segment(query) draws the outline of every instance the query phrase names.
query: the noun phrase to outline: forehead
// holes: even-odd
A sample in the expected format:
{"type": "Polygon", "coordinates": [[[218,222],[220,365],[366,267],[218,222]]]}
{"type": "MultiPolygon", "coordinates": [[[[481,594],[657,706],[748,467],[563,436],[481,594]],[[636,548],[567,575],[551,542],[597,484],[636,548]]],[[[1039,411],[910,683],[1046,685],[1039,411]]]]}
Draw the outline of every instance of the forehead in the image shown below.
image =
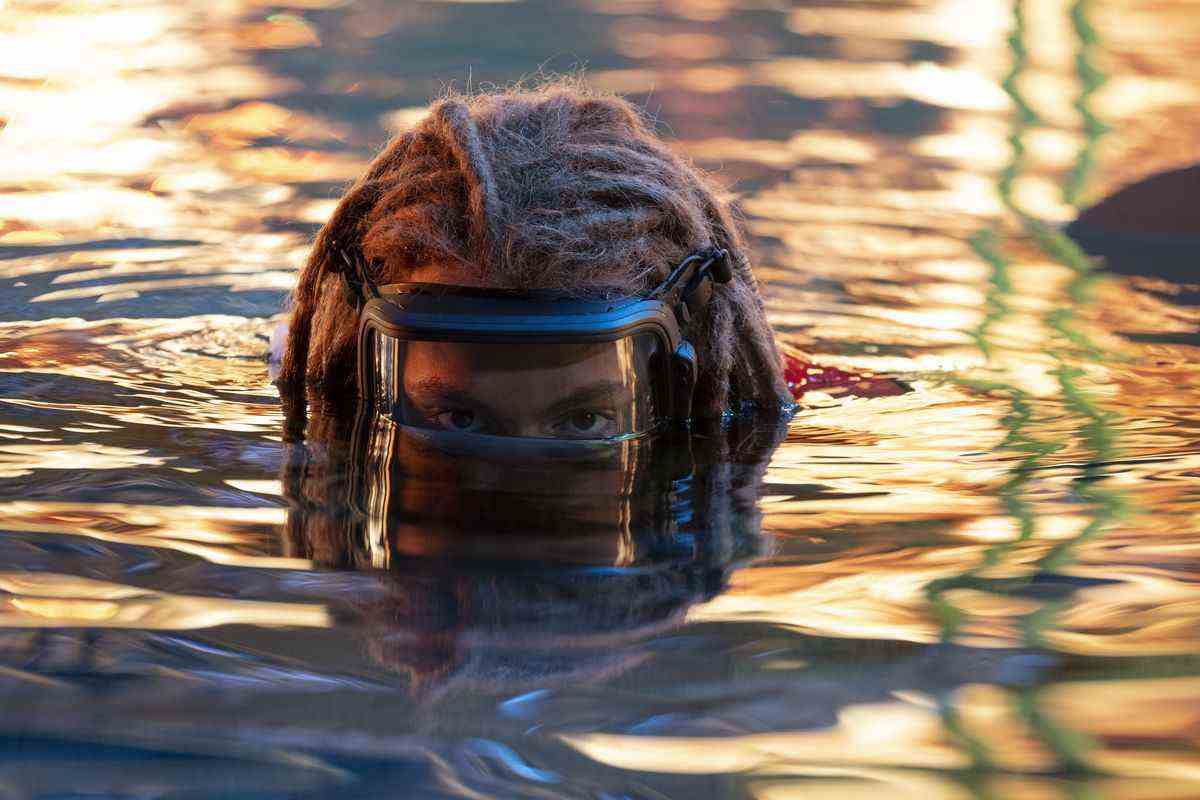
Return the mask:
{"type": "Polygon", "coordinates": [[[417,373],[451,373],[464,372],[475,375],[509,372],[529,373],[543,371],[576,372],[601,376],[620,370],[627,359],[624,353],[626,343],[622,340],[617,342],[560,344],[512,343],[481,343],[414,341],[406,342],[405,375],[417,373]]]}

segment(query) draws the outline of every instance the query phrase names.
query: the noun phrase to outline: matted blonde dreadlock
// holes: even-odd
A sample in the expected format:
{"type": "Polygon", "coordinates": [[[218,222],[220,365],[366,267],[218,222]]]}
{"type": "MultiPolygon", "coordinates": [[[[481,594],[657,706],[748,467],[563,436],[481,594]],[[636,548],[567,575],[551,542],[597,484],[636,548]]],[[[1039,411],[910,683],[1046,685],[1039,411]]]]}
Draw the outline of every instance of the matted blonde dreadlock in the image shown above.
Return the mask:
{"type": "Polygon", "coordinates": [[[402,282],[416,267],[450,263],[470,272],[479,283],[499,288],[567,290],[584,294],[638,292],[655,285],[686,255],[713,246],[731,251],[734,280],[716,288],[706,309],[694,319],[692,337],[700,367],[693,410],[699,416],[715,416],[736,402],[775,408],[791,402],[773,335],[766,318],[741,231],[709,180],[659,139],[626,100],[587,89],[576,81],[559,81],[537,88],[437,100],[422,121],[396,137],[348,190],[319,234],[294,292],[292,321],[280,376],[284,386],[312,385],[326,402],[353,396],[358,311],[344,295],[339,274],[344,252],[363,259],[376,284],[402,282]]]}

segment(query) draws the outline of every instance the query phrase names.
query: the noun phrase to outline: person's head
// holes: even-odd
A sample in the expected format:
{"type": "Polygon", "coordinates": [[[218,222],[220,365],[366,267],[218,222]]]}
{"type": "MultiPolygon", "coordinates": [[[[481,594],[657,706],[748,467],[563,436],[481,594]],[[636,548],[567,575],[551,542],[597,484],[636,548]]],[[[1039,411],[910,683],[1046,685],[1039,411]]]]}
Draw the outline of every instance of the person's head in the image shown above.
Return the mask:
{"type": "MultiPolygon", "coordinates": [[[[774,409],[790,402],[778,352],[763,309],[742,236],[729,210],[710,181],[657,137],[628,101],[588,90],[575,82],[557,82],[531,91],[517,90],[438,100],[424,119],[396,137],[349,189],[316,240],[293,297],[293,317],[280,377],[286,385],[313,384],[325,400],[353,395],[359,311],[344,292],[340,272],[345,254],[362,261],[373,283],[418,282],[528,291],[549,290],[592,296],[632,295],[656,286],[683,259],[700,251],[726,249],[733,279],[717,287],[689,325],[698,367],[693,413],[711,417],[738,403],[774,409]]],[[[528,383],[544,409],[505,423],[522,430],[551,425],[600,425],[591,406],[571,406],[569,393],[549,378],[528,383]]],[[[425,390],[460,389],[492,399],[506,396],[494,387],[455,386],[444,360],[438,374],[423,375],[425,390]]],[[[567,387],[579,391],[595,389],[594,380],[567,387]]],[[[445,418],[462,427],[475,423],[461,416],[445,418]]]]}

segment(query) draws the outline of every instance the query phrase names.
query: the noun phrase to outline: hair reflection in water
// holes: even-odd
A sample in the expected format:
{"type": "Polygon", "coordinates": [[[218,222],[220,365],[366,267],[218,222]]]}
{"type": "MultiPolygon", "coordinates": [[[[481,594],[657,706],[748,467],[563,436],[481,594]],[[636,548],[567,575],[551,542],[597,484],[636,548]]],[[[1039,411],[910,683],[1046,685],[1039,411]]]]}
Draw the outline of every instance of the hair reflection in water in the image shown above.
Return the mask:
{"type": "Polygon", "coordinates": [[[691,433],[602,443],[504,439],[409,428],[382,417],[361,415],[356,421],[314,411],[304,434],[291,443],[284,484],[290,503],[286,545],[292,555],[309,558],[322,567],[373,571],[381,591],[354,601],[372,658],[422,694],[457,685],[508,687],[547,684],[620,671],[640,661],[638,642],[680,621],[690,605],[710,599],[723,588],[732,569],[766,550],[757,500],[767,462],[786,431],[784,422],[741,422],[691,433]]]}

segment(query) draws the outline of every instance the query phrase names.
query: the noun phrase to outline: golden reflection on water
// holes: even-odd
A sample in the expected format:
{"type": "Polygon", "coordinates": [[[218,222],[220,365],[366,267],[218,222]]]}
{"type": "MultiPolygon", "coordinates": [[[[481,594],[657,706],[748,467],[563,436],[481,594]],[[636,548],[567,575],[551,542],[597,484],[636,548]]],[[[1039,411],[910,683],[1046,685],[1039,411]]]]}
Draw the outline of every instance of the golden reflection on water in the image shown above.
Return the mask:
{"type": "MultiPolygon", "coordinates": [[[[593,759],[625,769],[658,772],[718,772],[773,779],[836,776],[849,782],[824,786],[806,780],[792,784],[795,796],[844,797],[840,790],[900,791],[902,796],[965,797],[973,796],[952,780],[887,771],[888,767],[949,771],[968,768],[971,762],[947,734],[931,698],[911,694],[890,703],[846,707],[833,728],[821,731],[741,736],[734,747],[726,739],[657,737],[651,740],[602,734],[567,734],[563,738],[593,759]]],[[[1174,740],[1178,746],[1191,743],[1178,732],[1196,723],[1194,707],[1200,688],[1195,679],[1150,680],[1136,687],[1124,682],[1107,685],[1065,683],[1054,688],[1043,700],[1047,710],[1078,733],[1122,741],[1091,753],[1103,775],[1093,785],[1102,796],[1139,797],[1139,781],[1155,780],[1149,797],[1187,797],[1200,779],[1200,759],[1194,754],[1156,752],[1149,742],[1174,740]],[[1148,709],[1163,707],[1166,715],[1150,722],[1114,725],[1122,710],[1143,721],[1148,709]],[[1096,693],[1103,693],[1109,706],[1100,710],[1095,701],[1096,693]]],[[[956,700],[967,730],[1000,747],[997,765],[1012,773],[1051,772],[1054,756],[1015,718],[1003,692],[987,685],[964,686],[956,700]]],[[[994,779],[995,789],[1013,791],[998,796],[1039,796],[1039,779],[994,779]]],[[[791,797],[782,783],[766,797],[791,797]]]]}
{"type": "Polygon", "coordinates": [[[180,595],[151,591],[69,575],[13,573],[0,573],[0,591],[5,592],[4,606],[0,608],[0,624],[7,628],[34,627],[125,627],[146,630],[182,630],[238,624],[243,625],[322,627],[331,624],[326,610],[318,604],[279,603],[180,595]]]}
{"type": "MultiPolygon", "coordinates": [[[[1200,99],[1200,17],[1193,2],[934,0],[912,3],[819,3],[773,11],[774,27],[754,30],[741,2],[594,3],[590,23],[619,58],[589,73],[597,85],[648,95],[689,155],[733,183],[755,239],[769,311],[786,344],[832,366],[902,376],[914,390],[899,397],[865,399],[810,392],[768,470],[761,504],[776,553],[732,575],[728,589],[686,612],[693,628],[746,626],[821,639],[1051,653],[1073,667],[1035,687],[976,681],[940,697],[914,690],[840,707],[832,725],[705,737],[573,731],[560,740],[598,764],[649,773],[736,773],[748,797],[1063,796],[1079,788],[1059,768],[1096,770],[1078,780],[1097,797],[1195,797],[1200,590],[1193,574],[1200,543],[1196,346],[1161,336],[1194,336],[1200,316],[1151,279],[1093,278],[1040,243],[1028,220],[1067,221],[1080,205],[1150,171],[1200,159],[1194,104],[1200,99]],[[1108,79],[1088,89],[1078,63],[1084,53],[1108,79]],[[954,776],[983,763],[992,770],[979,786],[954,776]],[[1092,45],[1081,40],[1080,10],[1096,29],[1092,45]],[[1049,600],[1032,589],[1074,584],[1049,600]]],[[[363,65],[305,83],[278,59],[387,35],[419,37],[469,4],[385,9],[323,0],[199,3],[9,2],[0,16],[0,279],[15,294],[0,323],[0,508],[7,533],[137,547],[270,574],[313,566],[285,555],[279,461],[282,420],[263,356],[279,303],[336,193],[436,87],[426,78],[363,65]],[[351,98],[370,110],[349,118],[329,98],[351,98]]],[[[137,588],[103,577],[12,569],[0,576],[0,624],[10,628],[192,629],[225,626],[322,628],[334,624],[324,605],[137,588]]],[[[785,675],[813,670],[812,662],[782,656],[763,667],[785,675]]]]}

